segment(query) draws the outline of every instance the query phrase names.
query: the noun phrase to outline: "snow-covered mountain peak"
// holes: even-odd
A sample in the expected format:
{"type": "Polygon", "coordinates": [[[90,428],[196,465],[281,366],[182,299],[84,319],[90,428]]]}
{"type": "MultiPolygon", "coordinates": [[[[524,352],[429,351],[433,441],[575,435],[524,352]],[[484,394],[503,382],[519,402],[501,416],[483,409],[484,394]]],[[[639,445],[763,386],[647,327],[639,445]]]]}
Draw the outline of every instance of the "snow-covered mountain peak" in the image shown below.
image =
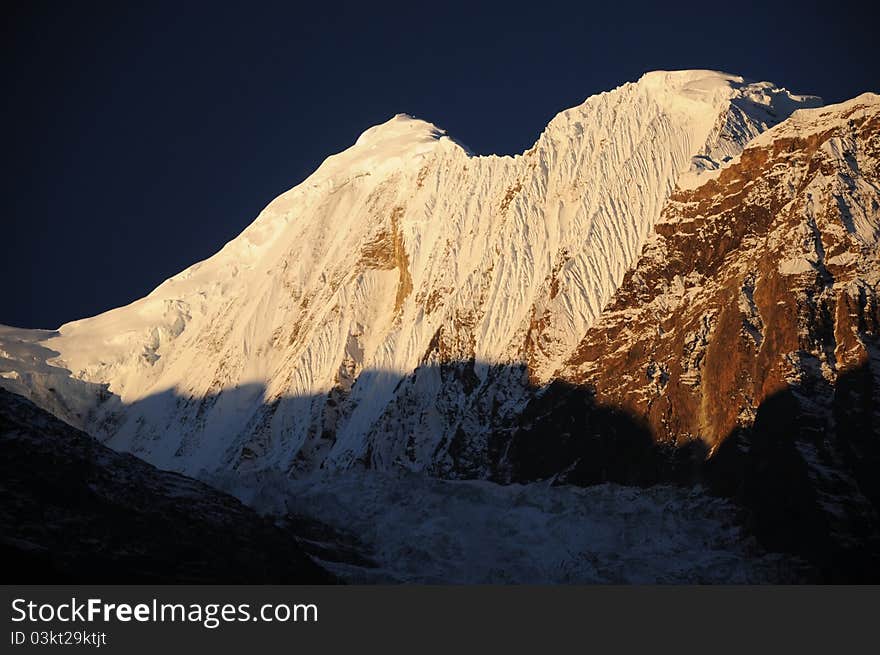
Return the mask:
{"type": "Polygon", "coordinates": [[[696,70],[654,71],[645,73],[636,84],[671,111],[677,111],[697,115],[702,114],[705,106],[721,108],[742,97],[753,97],[760,102],[760,92],[766,89],[771,95],[764,99],[765,104],[772,103],[772,95],[787,92],[769,83],[752,83],[739,76],[717,71],[696,70]]]}
{"type": "Polygon", "coordinates": [[[423,143],[437,140],[446,135],[445,131],[430,123],[405,113],[399,113],[387,121],[369,128],[362,133],[355,143],[355,147],[386,147],[389,141],[396,141],[405,145],[423,143]]]}
{"type": "Polygon", "coordinates": [[[721,89],[727,89],[735,85],[742,84],[745,80],[742,76],[706,69],[683,69],[681,70],[655,70],[644,73],[639,79],[637,83],[652,89],[673,92],[685,92],[693,94],[711,92],[721,89]]]}
{"type": "Polygon", "coordinates": [[[716,104],[741,97],[747,98],[760,105],[771,106],[784,99],[794,102],[820,102],[819,97],[793,94],[786,89],[766,81],[753,81],[741,76],[719,71],[699,69],[670,71],[662,70],[647,72],[636,83],[660,97],[685,99],[703,103],[716,104]]]}
{"type": "Polygon", "coordinates": [[[165,467],[191,471],[236,467],[253,458],[257,465],[305,470],[371,459],[374,466],[386,466],[406,455],[408,467],[440,466],[466,414],[485,410],[461,398],[485,387],[483,397],[504,411],[515,406],[523,379],[541,383],[552,377],[602,310],[637,257],[683,170],[697,177],[740,151],[753,136],[788,114],[769,115],[763,108],[783,97],[793,106],[810,103],[769,85],[710,71],[654,72],[556,115],[530,149],[517,157],[474,156],[431,123],[401,114],[365,131],[351,147],[327,158],[307,180],[273,200],[253,223],[215,255],[169,279],[146,298],[103,315],[63,325],[55,335],[0,334],[18,368],[17,389],[59,389],[82,418],[80,425],[165,467]],[[104,386],[121,404],[88,405],[85,393],[68,391],[67,370],[75,380],[104,386]],[[36,348],[60,353],[48,371],[22,358],[36,348]],[[459,376],[445,376],[440,371],[451,364],[471,367],[459,376]],[[510,378],[488,375],[493,365],[510,378]]]}
{"type": "Polygon", "coordinates": [[[707,172],[716,172],[738,155],[746,144],[758,135],[788,118],[796,109],[821,107],[822,101],[818,96],[793,94],[786,89],[767,81],[754,82],[739,76],[711,70],[682,70],[678,71],[653,71],[642,76],[637,84],[668,112],[685,117],[697,131],[707,135],[686,169],[682,171],[677,181],[679,188],[694,188],[704,181],[707,172]]]}
{"type": "Polygon", "coordinates": [[[306,182],[313,186],[334,177],[337,182],[363,174],[380,175],[405,167],[416,165],[429,154],[439,149],[463,149],[440,128],[431,123],[400,113],[385,122],[370,128],[363,132],[351,147],[335,155],[329,156],[306,182]]]}

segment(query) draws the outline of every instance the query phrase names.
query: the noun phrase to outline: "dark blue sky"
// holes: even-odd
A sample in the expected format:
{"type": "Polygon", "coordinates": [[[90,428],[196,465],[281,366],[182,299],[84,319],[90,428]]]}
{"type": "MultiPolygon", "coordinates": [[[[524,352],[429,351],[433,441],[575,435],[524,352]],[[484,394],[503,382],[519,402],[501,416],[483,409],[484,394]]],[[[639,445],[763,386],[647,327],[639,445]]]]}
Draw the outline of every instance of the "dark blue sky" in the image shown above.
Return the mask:
{"type": "Polygon", "coordinates": [[[231,3],[151,2],[137,9],[126,3],[20,3],[20,9],[8,10],[2,25],[3,147],[0,323],[45,328],[131,302],[186,266],[208,256],[243,229],[273,197],[304,179],[326,156],[349,146],[364,129],[402,111],[433,121],[478,153],[515,153],[529,147],[554,113],[654,69],[711,68],[776,82],[798,92],[819,94],[831,103],[880,87],[880,67],[875,3],[867,2],[640,2],[424,3],[414,0],[395,8],[388,2],[231,3]]]}

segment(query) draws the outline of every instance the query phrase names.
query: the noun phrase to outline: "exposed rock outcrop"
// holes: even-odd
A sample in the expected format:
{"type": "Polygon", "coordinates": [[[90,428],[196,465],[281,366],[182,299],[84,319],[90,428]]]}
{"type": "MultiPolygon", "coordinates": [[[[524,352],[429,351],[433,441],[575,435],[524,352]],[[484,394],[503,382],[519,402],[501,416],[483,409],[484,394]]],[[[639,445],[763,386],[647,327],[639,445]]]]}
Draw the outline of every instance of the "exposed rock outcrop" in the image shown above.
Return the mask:
{"type": "Polygon", "coordinates": [[[850,578],[862,570],[878,576],[878,470],[880,450],[880,96],[866,94],[841,105],[798,112],[791,120],[757,138],[737,159],[701,187],[674,192],[642,254],[598,322],[589,331],[559,373],[560,380],[532,402],[514,439],[508,473],[514,480],[563,473],[569,481],[590,482],[609,477],[624,481],[701,480],[744,501],[769,546],[803,551],[821,566],[829,579],[850,578]],[[537,448],[553,462],[538,468],[531,454],[537,448]],[[606,443],[623,466],[619,467],[596,449],[606,443]],[[626,417],[623,428],[608,428],[608,416],[626,417]],[[589,389],[588,401],[572,406],[574,393],[581,397],[589,389]],[[554,436],[567,423],[568,442],[554,436]]]}

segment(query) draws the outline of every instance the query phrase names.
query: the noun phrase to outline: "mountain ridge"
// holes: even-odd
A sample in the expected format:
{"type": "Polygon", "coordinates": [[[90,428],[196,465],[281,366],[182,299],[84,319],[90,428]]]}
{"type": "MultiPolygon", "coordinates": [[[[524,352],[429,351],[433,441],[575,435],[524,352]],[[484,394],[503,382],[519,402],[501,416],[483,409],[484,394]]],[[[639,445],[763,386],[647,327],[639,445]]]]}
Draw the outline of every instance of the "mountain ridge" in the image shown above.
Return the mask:
{"type": "MultiPolygon", "coordinates": [[[[49,332],[0,327],[0,385],[25,396],[118,450],[131,452],[158,466],[198,476],[253,502],[277,506],[306,493],[334,515],[334,479],[341,499],[370,475],[378,498],[440,478],[450,493],[469,495],[464,479],[514,486],[555,485],[691,488],[708,521],[735,506],[764,549],[783,552],[789,576],[820,581],[875,580],[880,570],[880,490],[873,477],[880,460],[880,96],[871,93],[821,108],[816,98],[710,71],[658,71],[557,114],[530,149],[517,156],[475,156],[431,124],[402,114],[364,132],[352,148],[328,158],[309,179],[273,201],[255,221],[214,256],[174,276],[136,303],[49,332]],[[723,503],[703,498],[704,489],[725,497],[723,503]]],[[[484,496],[488,506],[509,503],[508,490],[484,496]]],[[[437,492],[427,483],[417,492],[433,503],[437,492]]],[[[381,569],[348,574],[381,580],[381,569]]],[[[383,567],[396,557],[378,543],[383,567]]],[[[409,568],[403,579],[425,579],[409,568]]]]}
{"type": "Polygon", "coordinates": [[[300,475],[322,466],[347,467],[376,451],[388,430],[427,434],[421,449],[429,459],[409,463],[424,470],[444,470],[442,444],[466,427],[486,436],[480,425],[489,405],[515,411],[529,392],[518,365],[538,384],[551,378],[608,300],[637,256],[683,171],[697,177],[715,168],[794,107],[816,105],[819,100],[707,70],[649,74],[556,115],[529,150],[512,157],[472,156],[430,124],[399,116],[366,131],[350,149],[327,159],[309,179],[271,202],[255,221],[214,256],[169,279],[142,300],[95,317],[65,324],[54,334],[4,329],[7,372],[1,383],[34,398],[69,406],[66,417],[123,450],[130,450],[163,467],[194,472],[241,465],[292,468],[300,475]],[[132,415],[125,407],[170,389],[188,401],[132,415]],[[221,391],[256,382],[266,391],[249,406],[228,405],[221,391]],[[221,456],[244,429],[251,434],[241,451],[263,453],[258,461],[234,462],[221,456]],[[435,375],[444,362],[475,362],[443,380],[435,375]],[[466,407],[475,384],[488,406],[466,407]],[[406,420],[395,423],[395,406],[408,406],[406,420]],[[501,380],[488,378],[494,365],[506,366],[501,380]]]}

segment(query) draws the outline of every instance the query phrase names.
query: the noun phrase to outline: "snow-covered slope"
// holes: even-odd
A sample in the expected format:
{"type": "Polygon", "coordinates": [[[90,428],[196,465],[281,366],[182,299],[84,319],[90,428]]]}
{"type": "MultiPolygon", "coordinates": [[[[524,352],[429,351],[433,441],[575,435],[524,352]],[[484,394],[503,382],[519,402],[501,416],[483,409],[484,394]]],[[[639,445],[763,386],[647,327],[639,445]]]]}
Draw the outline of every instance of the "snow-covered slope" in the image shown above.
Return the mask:
{"type": "Polygon", "coordinates": [[[348,470],[296,481],[280,476],[262,476],[259,482],[236,476],[209,479],[210,483],[238,495],[248,505],[276,516],[288,513],[291,507],[341,531],[355,532],[370,566],[320,560],[320,564],[347,581],[357,583],[474,584],[603,584],[714,583],[739,584],[800,582],[813,579],[813,573],[803,560],[762,550],[740,525],[736,504],[711,496],[703,490],[660,485],[649,489],[606,484],[585,488],[541,483],[500,485],[481,480],[440,480],[415,473],[348,470]]]}
{"type": "Polygon", "coordinates": [[[748,141],[798,108],[818,105],[818,98],[796,96],[770,85],[710,71],[653,72],[555,116],[530,150],[518,156],[474,156],[432,124],[401,114],[366,131],[351,148],[326,160],[306,181],[272,201],[253,223],[215,255],[168,280],[143,299],[95,317],[66,324],[53,333],[5,329],[0,332],[0,384],[24,394],[120,449],[131,451],[160,466],[190,472],[272,468],[300,472],[363,463],[382,468],[398,464],[448,475],[480,474],[478,459],[461,455],[489,447],[481,439],[487,415],[513,411],[530,385],[545,382],[567,360],[637,257],[675,184],[689,186],[737,155],[748,141]]]}

